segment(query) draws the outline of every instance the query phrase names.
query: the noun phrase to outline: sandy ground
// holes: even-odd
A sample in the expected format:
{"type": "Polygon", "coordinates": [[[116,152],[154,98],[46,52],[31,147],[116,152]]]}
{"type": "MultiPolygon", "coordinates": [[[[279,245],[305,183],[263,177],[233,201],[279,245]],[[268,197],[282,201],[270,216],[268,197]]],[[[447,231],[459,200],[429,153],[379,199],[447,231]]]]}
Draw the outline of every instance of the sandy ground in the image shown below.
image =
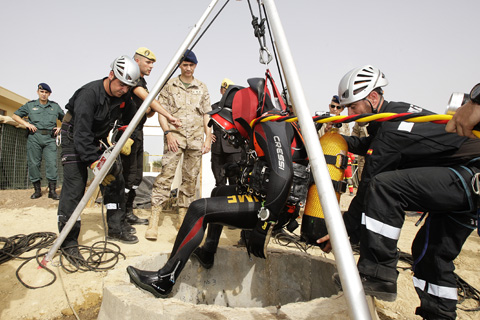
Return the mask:
{"type": "MultiPolygon", "coordinates": [[[[0,319],[74,319],[70,305],[74,308],[82,320],[96,319],[101,304],[103,280],[109,272],[83,272],[67,273],[58,267],[58,257],[47,265],[56,273],[56,281],[51,285],[38,289],[28,289],[20,283],[16,276],[16,271],[24,260],[14,259],[0,265],[0,319]]],[[[41,199],[31,200],[29,197],[33,190],[8,190],[0,192],[0,237],[9,237],[21,234],[30,234],[36,232],[57,232],[56,213],[58,202],[47,198],[45,194],[41,199]]],[[[400,271],[397,301],[391,303],[375,301],[381,319],[421,319],[413,314],[419,302],[412,284],[411,270],[400,271]]],[[[117,243],[127,259],[151,252],[168,252],[173,245],[176,233],[169,215],[163,218],[159,240],[155,242],[147,241],[143,236],[147,226],[136,226],[139,243],[132,245],[117,243]]],[[[456,261],[456,271],[462,278],[475,287],[480,288],[480,274],[477,269],[480,264],[480,238],[474,233],[466,243],[461,254],[456,261]]],[[[85,209],[82,215],[82,232],[80,238],[80,244],[88,245],[103,240],[104,234],[101,218],[101,207],[97,205],[85,209]]],[[[50,282],[54,277],[41,268],[33,260],[19,271],[20,278],[30,286],[41,286],[50,282]]],[[[418,229],[414,225],[418,217],[407,217],[400,241],[399,246],[403,252],[410,253],[411,242],[418,229]]],[[[221,240],[221,246],[235,245],[239,238],[239,230],[225,230],[221,240]]],[[[458,310],[458,319],[480,319],[480,312],[469,312],[458,310]]],[[[342,211],[347,207],[351,197],[344,194],[341,203],[342,211]]],[[[475,301],[467,300],[458,309],[476,307],[475,301]]],[[[138,216],[148,217],[149,210],[136,210],[138,216]]],[[[317,247],[308,252],[315,255],[323,254],[317,247]]],[[[325,257],[335,259],[331,253],[325,257]]],[[[30,251],[23,256],[33,256],[30,251]]],[[[272,242],[269,246],[277,246],[272,242]]]]}

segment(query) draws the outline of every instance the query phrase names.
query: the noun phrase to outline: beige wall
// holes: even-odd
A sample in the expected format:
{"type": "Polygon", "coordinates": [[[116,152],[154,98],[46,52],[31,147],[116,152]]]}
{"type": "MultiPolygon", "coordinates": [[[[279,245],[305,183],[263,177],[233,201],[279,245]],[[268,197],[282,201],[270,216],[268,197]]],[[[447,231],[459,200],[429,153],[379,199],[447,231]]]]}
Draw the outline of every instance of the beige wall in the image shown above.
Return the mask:
{"type": "Polygon", "coordinates": [[[30,100],[13,92],[0,86],[0,109],[5,110],[6,112],[6,116],[10,116],[11,117],[15,111],[27,102],[30,100]]]}

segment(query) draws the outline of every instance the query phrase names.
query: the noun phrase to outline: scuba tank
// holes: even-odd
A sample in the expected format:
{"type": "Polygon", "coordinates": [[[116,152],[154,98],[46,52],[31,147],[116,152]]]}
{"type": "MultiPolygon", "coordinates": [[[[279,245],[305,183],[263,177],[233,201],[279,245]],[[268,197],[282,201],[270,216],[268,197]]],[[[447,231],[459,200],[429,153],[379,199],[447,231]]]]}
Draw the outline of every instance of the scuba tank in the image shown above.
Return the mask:
{"type": "MultiPolygon", "coordinates": [[[[345,192],[346,188],[346,183],[344,180],[344,171],[348,162],[347,152],[348,154],[348,147],[346,141],[338,132],[338,128],[332,128],[329,132],[325,133],[320,139],[321,146],[327,163],[327,167],[336,193],[337,201],[340,201],[341,193],[345,192]]],[[[308,191],[305,208],[302,219],[301,232],[301,238],[308,244],[319,246],[323,248],[325,242],[321,244],[316,243],[316,240],[328,234],[322,208],[319,199],[316,184],[312,184],[308,191]]]]}

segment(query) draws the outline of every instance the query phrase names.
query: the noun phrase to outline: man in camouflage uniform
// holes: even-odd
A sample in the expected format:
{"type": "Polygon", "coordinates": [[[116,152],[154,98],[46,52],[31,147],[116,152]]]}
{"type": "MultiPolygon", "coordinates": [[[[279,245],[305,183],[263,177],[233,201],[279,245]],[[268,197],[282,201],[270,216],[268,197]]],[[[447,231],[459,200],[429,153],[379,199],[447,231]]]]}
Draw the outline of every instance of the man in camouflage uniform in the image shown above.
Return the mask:
{"type": "Polygon", "coordinates": [[[164,116],[159,115],[159,121],[164,133],[164,155],[162,159],[162,171],[157,177],[153,186],[152,195],[152,211],[145,237],[150,240],[157,240],[159,216],[163,206],[170,197],[170,192],[177,165],[183,154],[182,181],[179,188],[177,205],[178,209],[178,215],[177,228],[181,225],[187,209],[190,204],[194,199],[196,180],[201,167],[201,156],[210,151],[212,140],[212,134],[208,124],[210,118],[207,112],[211,111],[210,97],[206,85],[192,76],[198,62],[193,51],[187,50],[180,62],[179,67],[182,75],[169,80],[158,96],[159,103],[176,118],[182,122],[182,128],[176,128],[173,124],[169,124],[164,116]]]}

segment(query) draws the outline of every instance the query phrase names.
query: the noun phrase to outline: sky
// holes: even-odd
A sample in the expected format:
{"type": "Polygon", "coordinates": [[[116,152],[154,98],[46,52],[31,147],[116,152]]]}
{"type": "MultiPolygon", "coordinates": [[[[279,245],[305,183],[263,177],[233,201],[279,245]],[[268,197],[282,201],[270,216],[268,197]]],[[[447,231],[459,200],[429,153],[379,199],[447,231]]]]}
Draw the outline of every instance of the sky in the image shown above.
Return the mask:
{"type": "MultiPolygon", "coordinates": [[[[443,113],[452,92],[468,92],[478,82],[480,43],[478,39],[478,16],[480,1],[474,0],[449,1],[445,0],[401,1],[374,0],[370,1],[342,0],[331,1],[313,0],[276,0],[276,4],[310,111],[327,111],[331,96],[337,93],[338,84],[343,75],[355,67],[370,64],[380,69],[391,83],[385,88],[385,100],[410,102],[438,113],[443,113]]],[[[104,0],[66,1],[62,0],[40,1],[23,0],[3,2],[0,23],[0,37],[2,45],[0,52],[0,86],[29,99],[37,99],[36,87],[39,82],[48,82],[53,92],[50,98],[64,107],[75,91],[84,84],[107,76],[111,62],[118,56],[125,54],[132,56],[137,47],[147,47],[155,53],[157,60],[150,76],[146,78],[149,88],[153,88],[178,49],[211,2],[207,0],[146,0],[142,1],[104,0]]],[[[263,77],[267,66],[259,63],[259,44],[253,33],[250,13],[247,0],[231,0],[193,50],[199,61],[194,75],[208,86],[212,104],[220,99],[219,87],[222,79],[227,77],[240,85],[246,85],[248,78],[263,77]]],[[[151,136],[162,131],[146,129],[145,150],[154,156],[163,152],[161,136],[151,136]]],[[[273,60],[268,67],[272,71],[277,85],[281,84],[276,65],[273,60]]],[[[206,23],[210,21],[226,0],[220,0],[206,23]]],[[[260,16],[256,0],[250,0],[255,15],[260,16]]],[[[146,122],[150,126],[157,126],[158,122],[155,117],[146,122]]],[[[268,38],[267,47],[273,52],[271,43],[268,38]]]]}

